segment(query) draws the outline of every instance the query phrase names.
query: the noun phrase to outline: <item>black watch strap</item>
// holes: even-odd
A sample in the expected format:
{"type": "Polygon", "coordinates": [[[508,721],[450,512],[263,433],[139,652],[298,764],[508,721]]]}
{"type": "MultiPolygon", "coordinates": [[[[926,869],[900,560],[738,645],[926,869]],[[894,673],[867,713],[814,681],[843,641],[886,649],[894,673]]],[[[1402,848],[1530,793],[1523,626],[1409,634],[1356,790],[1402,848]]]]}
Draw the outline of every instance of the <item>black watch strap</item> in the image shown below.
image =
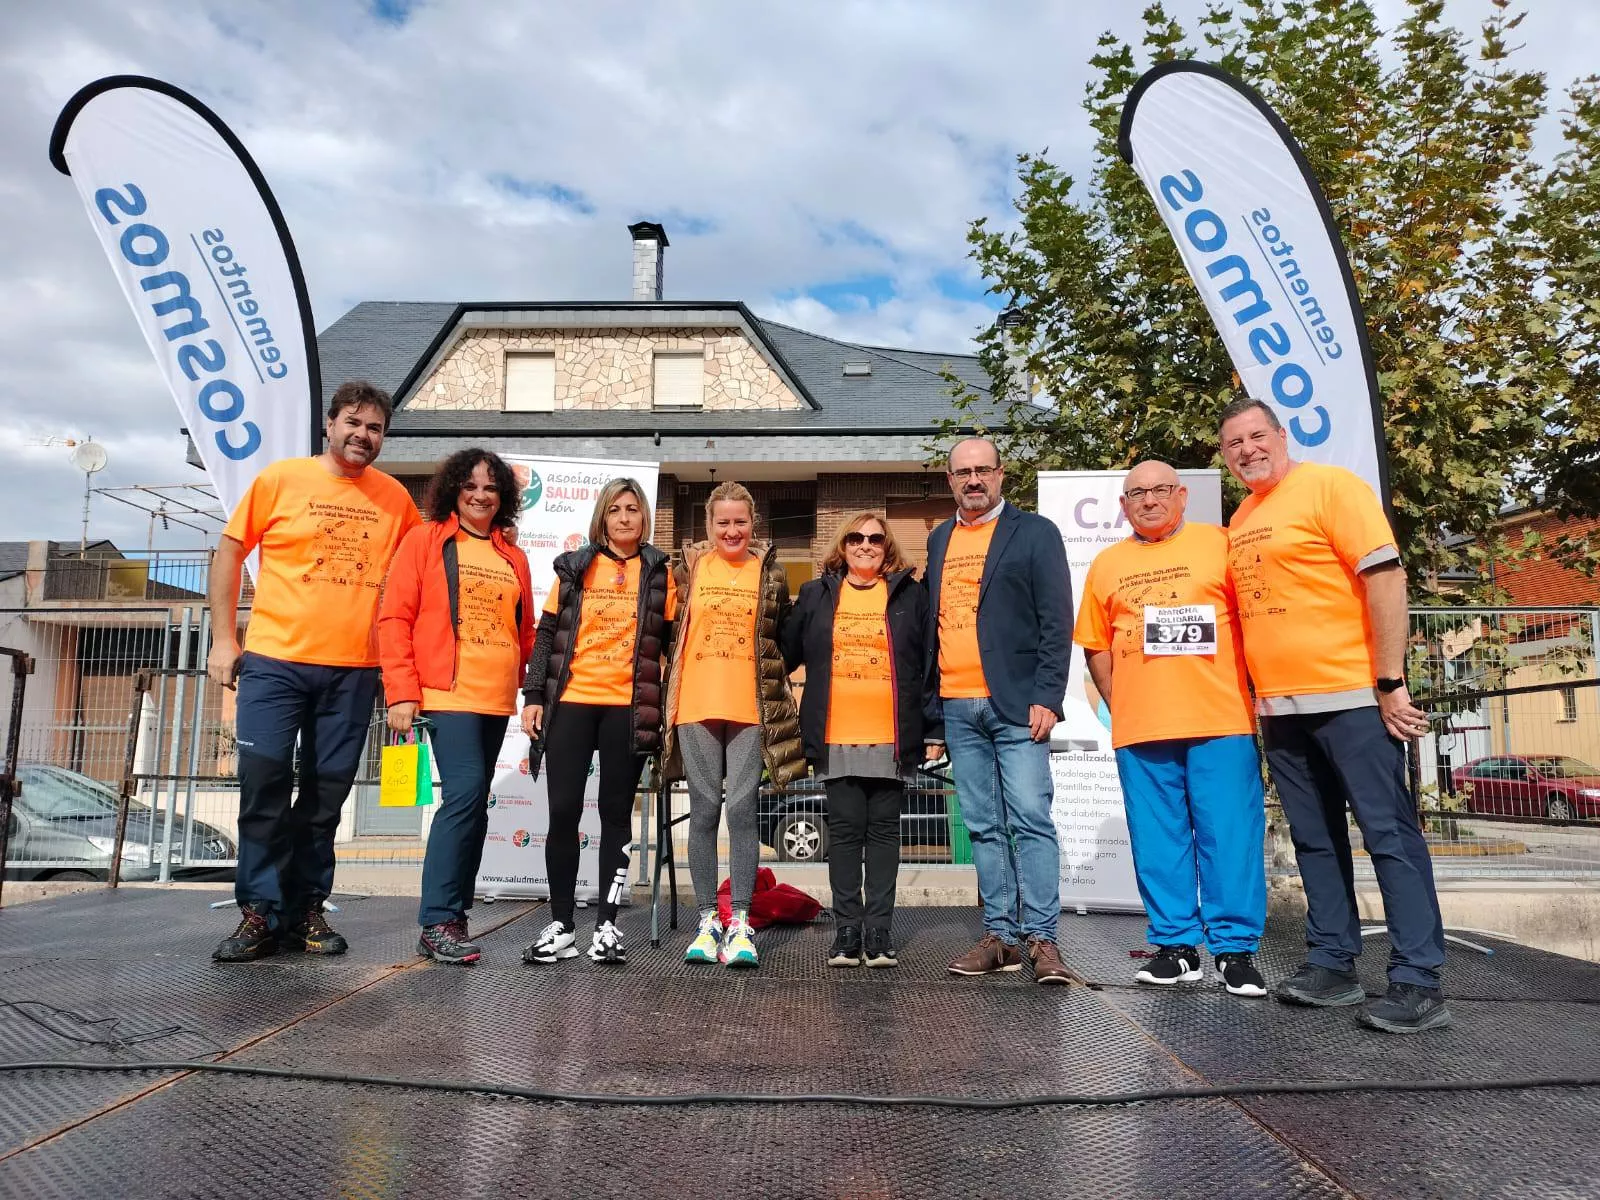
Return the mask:
{"type": "Polygon", "coordinates": [[[1378,692],[1387,694],[1398,690],[1407,685],[1404,677],[1380,677],[1375,680],[1378,692]]]}

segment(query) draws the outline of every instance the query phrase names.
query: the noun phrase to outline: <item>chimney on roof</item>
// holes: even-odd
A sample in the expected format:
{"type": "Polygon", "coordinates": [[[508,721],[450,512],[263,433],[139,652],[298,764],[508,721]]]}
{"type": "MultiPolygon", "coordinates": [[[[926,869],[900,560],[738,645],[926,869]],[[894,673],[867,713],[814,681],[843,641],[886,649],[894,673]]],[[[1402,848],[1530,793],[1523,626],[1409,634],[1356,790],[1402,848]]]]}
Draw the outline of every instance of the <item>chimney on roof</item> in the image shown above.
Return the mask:
{"type": "Polygon", "coordinates": [[[663,226],[653,222],[641,221],[628,226],[633,239],[633,257],[632,300],[638,302],[660,302],[663,297],[663,253],[669,243],[663,226]]]}
{"type": "Polygon", "coordinates": [[[1028,347],[1021,342],[1020,328],[1025,317],[1017,307],[1011,305],[997,315],[995,322],[1002,332],[1006,355],[1007,382],[1004,397],[1007,402],[1016,399],[1027,401],[1032,395],[1032,382],[1027,363],[1028,347]]]}

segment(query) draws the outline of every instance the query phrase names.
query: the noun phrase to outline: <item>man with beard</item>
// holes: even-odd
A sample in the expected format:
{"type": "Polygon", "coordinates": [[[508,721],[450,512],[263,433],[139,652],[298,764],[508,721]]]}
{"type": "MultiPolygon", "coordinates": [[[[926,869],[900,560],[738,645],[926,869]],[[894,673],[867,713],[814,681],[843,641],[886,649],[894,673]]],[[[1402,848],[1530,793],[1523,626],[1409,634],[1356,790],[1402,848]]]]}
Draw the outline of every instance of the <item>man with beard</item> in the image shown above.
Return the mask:
{"type": "MultiPolygon", "coordinates": [[[[985,932],[975,947],[948,965],[951,973],[967,976],[1020,971],[1024,940],[1039,984],[1065,984],[1071,979],[1055,944],[1059,913],[1059,847],[1053,820],[1049,736],[1063,711],[1072,622],[1070,581],[1061,533],[1049,519],[1019,510],[1002,499],[1004,475],[994,443],[969,437],[950,452],[947,478],[958,507],[956,516],[937,527],[928,538],[929,662],[940,712],[927,714],[934,725],[941,716],[964,819],[971,837],[985,932]]],[[[937,757],[941,747],[928,746],[929,758],[937,757]]]]}
{"type": "Polygon", "coordinates": [[[255,961],[285,947],[328,956],[345,952],[348,942],[329,927],[322,913],[335,869],[334,836],[360,761],[379,686],[375,618],[388,563],[403,535],[422,521],[404,486],[374,467],[393,410],[390,396],[367,382],[346,382],[332,395],[326,423],[327,448],[320,456],[282,460],[263,468],[232,513],[215,553],[208,583],[213,633],[207,673],[220,687],[237,687],[236,740],[240,803],[236,896],[242,920],[212,955],[223,962],[255,961]],[[241,566],[252,550],[259,550],[256,592],[242,654],[236,635],[241,566]]]}

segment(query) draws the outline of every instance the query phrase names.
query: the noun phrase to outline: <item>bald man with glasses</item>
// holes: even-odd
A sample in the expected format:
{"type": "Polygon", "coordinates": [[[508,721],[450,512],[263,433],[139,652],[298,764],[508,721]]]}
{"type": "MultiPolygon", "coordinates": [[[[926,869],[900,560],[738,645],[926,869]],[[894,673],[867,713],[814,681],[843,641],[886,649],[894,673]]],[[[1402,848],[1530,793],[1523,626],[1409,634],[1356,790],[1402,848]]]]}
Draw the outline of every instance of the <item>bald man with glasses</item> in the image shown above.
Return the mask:
{"type": "Polygon", "coordinates": [[[1149,918],[1148,939],[1157,950],[1135,976],[1140,983],[1161,986],[1200,982],[1204,977],[1199,946],[1209,948],[1226,992],[1243,997],[1265,997],[1267,988],[1253,958],[1263,931],[1266,905],[1263,853],[1265,826],[1263,788],[1235,600],[1228,572],[1228,534],[1217,526],[1185,520],[1187,492],[1172,466],[1146,460],[1126,475],[1119,504],[1134,532],[1096,556],[1086,577],[1074,637],[1085,650],[1087,670],[1111,712],[1111,734],[1123,793],[1138,886],[1149,918]]]}

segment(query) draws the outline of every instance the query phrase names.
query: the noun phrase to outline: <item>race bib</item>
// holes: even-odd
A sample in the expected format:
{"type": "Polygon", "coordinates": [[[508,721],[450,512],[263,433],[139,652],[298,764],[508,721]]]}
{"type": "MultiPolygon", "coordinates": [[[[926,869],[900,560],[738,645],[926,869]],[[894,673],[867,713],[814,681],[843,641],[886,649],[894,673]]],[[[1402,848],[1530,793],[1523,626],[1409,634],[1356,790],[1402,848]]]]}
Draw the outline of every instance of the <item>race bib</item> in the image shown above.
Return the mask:
{"type": "Polygon", "coordinates": [[[1148,656],[1191,655],[1215,655],[1217,648],[1215,604],[1172,607],[1144,606],[1144,653],[1148,656]]]}

